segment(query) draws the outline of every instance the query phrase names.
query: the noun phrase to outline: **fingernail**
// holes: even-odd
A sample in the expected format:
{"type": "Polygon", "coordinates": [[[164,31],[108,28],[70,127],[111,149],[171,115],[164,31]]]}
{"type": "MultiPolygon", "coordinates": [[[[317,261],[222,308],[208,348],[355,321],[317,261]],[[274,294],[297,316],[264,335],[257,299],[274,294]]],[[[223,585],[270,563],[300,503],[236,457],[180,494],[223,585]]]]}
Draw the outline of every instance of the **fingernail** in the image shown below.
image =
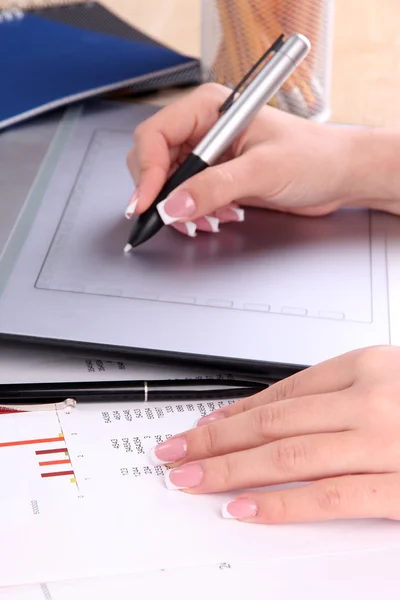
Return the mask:
{"type": "Polygon", "coordinates": [[[162,465],[174,462],[183,458],[184,458],[187,452],[187,443],[184,437],[175,437],[177,438],[172,438],[158,445],[150,451],[150,459],[153,465],[162,465]]]}
{"type": "Polygon", "coordinates": [[[125,216],[127,219],[131,219],[135,212],[138,201],[138,195],[136,191],[135,191],[130,200],[125,212],[125,216]]]}
{"type": "Polygon", "coordinates": [[[183,223],[176,222],[178,223],[172,223],[172,227],[177,230],[181,233],[190,237],[196,237],[197,233],[196,234],[197,227],[195,223],[191,221],[187,221],[183,223]]]}
{"type": "Polygon", "coordinates": [[[218,420],[225,418],[225,414],[222,412],[217,411],[210,413],[210,414],[203,417],[198,420],[195,425],[200,426],[205,425],[218,420]]]}
{"type": "Polygon", "coordinates": [[[172,193],[164,200],[157,205],[157,209],[164,224],[168,225],[179,220],[189,218],[196,213],[196,206],[193,198],[186,190],[179,190],[172,193]]]}
{"type": "Polygon", "coordinates": [[[252,500],[247,498],[238,499],[225,504],[222,507],[222,517],[226,519],[243,519],[250,518],[256,516],[258,511],[258,507],[256,503],[252,500]]]}
{"type": "Polygon", "coordinates": [[[219,220],[217,217],[209,216],[203,216],[196,220],[196,225],[198,230],[206,232],[215,232],[213,233],[219,232],[219,220]]]}
{"type": "Polygon", "coordinates": [[[169,471],[165,474],[165,483],[167,488],[171,490],[176,490],[192,488],[197,486],[201,483],[203,476],[203,470],[200,464],[196,463],[194,464],[189,464],[178,467],[169,471]]]}
{"type": "Polygon", "coordinates": [[[216,213],[220,221],[225,223],[232,222],[243,222],[245,219],[245,213],[244,209],[232,207],[225,207],[218,210],[216,213]]]}

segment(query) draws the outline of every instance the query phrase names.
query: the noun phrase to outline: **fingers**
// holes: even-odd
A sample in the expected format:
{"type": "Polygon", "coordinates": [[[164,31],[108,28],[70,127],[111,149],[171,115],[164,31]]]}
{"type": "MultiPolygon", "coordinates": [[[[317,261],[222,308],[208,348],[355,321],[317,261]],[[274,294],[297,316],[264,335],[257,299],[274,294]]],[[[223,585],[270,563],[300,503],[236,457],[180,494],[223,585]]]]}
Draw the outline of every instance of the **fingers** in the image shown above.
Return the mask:
{"type": "Polygon", "coordinates": [[[280,440],[252,449],[184,464],[168,471],[166,475],[166,484],[169,489],[184,489],[196,493],[207,493],[250,488],[294,482],[301,482],[347,474],[367,472],[374,468],[373,461],[365,451],[365,443],[353,432],[343,432],[300,436],[280,440]]]}
{"type": "Polygon", "coordinates": [[[223,419],[173,437],[155,448],[153,457],[157,463],[170,464],[178,460],[188,462],[233,453],[260,446],[281,439],[318,433],[338,432],[354,428],[357,424],[357,414],[350,409],[353,403],[350,394],[336,392],[320,396],[316,395],[297,399],[290,399],[261,406],[237,415],[229,419],[223,419]]]}
{"type": "Polygon", "coordinates": [[[376,475],[365,475],[345,476],[322,480],[306,485],[275,491],[251,493],[242,495],[222,507],[222,513],[225,518],[244,520],[252,523],[269,524],[325,521],[337,519],[374,518],[400,519],[400,476],[396,474],[380,474],[376,475]]]}
{"type": "Polygon", "coordinates": [[[132,196],[129,201],[125,214],[126,218],[131,219],[135,213],[141,213],[149,207],[152,201],[158,194],[169,175],[171,164],[175,162],[178,151],[178,148],[169,149],[166,144],[162,136],[155,136],[157,141],[153,139],[152,156],[143,162],[139,160],[137,147],[133,148],[128,155],[127,160],[127,165],[137,186],[132,196]]]}
{"type": "Polygon", "coordinates": [[[190,237],[194,237],[197,235],[197,231],[203,232],[218,233],[221,225],[229,223],[240,222],[244,222],[244,210],[240,208],[237,204],[231,202],[231,204],[214,213],[213,215],[207,215],[193,221],[189,221],[172,223],[172,227],[181,233],[190,237]]]}
{"type": "Polygon", "coordinates": [[[136,193],[129,205],[135,204],[134,211],[128,211],[128,216],[132,216],[133,212],[141,213],[147,209],[158,194],[167,178],[171,164],[177,159],[180,147],[186,146],[188,155],[193,146],[198,142],[217,120],[219,116],[219,107],[229,94],[229,90],[217,84],[211,84],[202,86],[190,94],[166,107],[138,126],[134,133],[134,147],[128,155],[127,164],[136,184],[136,193]]]}
{"type": "Polygon", "coordinates": [[[348,389],[354,382],[354,363],[358,358],[361,351],[357,350],[339,356],[299,372],[274,384],[257,394],[239,401],[216,411],[200,419],[197,424],[202,425],[247,411],[257,407],[287,399],[333,392],[348,389]]]}
{"type": "MultiPolygon", "coordinates": [[[[259,161],[254,160],[255,150],[250,150],[247,154],[208,168],[189,179],[183,184],[174,190],[166,199],[159,203],[157,208],[164,223],[168,225],[174,222],[186,220],[193,221],[207,215],[211,215],[218,211],[222,214],[223,208],[248,196],[256,196],[263,192],[263,179],[260,175],[259,161]]],[[[264,168],[268,161],[268,156],[266,152],[264,168]]]]}

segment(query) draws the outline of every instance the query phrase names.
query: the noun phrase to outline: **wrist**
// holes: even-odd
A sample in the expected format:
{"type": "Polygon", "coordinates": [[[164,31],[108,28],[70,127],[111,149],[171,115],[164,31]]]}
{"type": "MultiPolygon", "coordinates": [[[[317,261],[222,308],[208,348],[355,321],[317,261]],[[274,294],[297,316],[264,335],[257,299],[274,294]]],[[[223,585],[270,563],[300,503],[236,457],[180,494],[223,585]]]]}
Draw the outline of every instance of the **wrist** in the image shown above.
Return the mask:
{"type": "Polygon", "coordinates": [[[346,204],[356,206],[363,206],[368,208],[392,212],[400,215],[400,132],[394,132],[389,130],[369,128],[350,131],[351,140],[351,153],[349,173],[349,197],[346,204]]]}

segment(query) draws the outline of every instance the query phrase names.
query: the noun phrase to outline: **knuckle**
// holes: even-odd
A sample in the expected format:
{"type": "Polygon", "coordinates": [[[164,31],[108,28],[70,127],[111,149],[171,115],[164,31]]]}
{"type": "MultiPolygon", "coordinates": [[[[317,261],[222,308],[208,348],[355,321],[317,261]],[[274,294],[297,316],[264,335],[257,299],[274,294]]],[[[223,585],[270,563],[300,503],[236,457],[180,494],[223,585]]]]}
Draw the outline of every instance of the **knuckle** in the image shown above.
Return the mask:
{"type": "Polygon", "coordinates": [[[395,389],[391,388],[390,383],[388,383],[370,390],[366,389],[357,397],[357,406],[360,422],[367,426],[373,432],[379,435],[379,431],[383,432],[392,430],[393,427],[398,427],[400,423],[400,407],[399,398],[400,386],[395,389]]]}
{"type": "Polygon", "coordinates": [[[295,474],[298,469],[307,463],[307,455],[304,444],[298,441],[286,440],[276,444],[272,454],[272,460],[276,469],[285,473],[291,474],[295,474]]]}
{"type": "Polygon", "coordinates": [[[231,455],[225,455],[221,460],[219,466],[217,478],[218,477],[217,488],[223,490],[231,488],[234,480],[235,468],[235,458],[231,455]]]}
{"type": "Polygon", "coordinates": [[[380,413],[382,409],[383,400],[382,396],[376,389],[372,388],[373,389],[365,389],[361,397],[362,410],[368,415],[368,418],[375,418],[377,413],[380,413]]]}
{"type": "Polygon", "coordinates": [[[270,387],[269,390],[273,402],[278,402],[284,399],[291,398],[296,395],[298,384],[298,377],[295,375],[282,380],[278,383],[270,387]]]}
{"type": "Polygon", "coordinates": [[[270,439],[272,434],[281,428],[281,425],[284,418],[282,405],[278,403],[274,403],[261,407],[253,411],[254,427],[255,433],[262,436],[264,440],[270,439]]]}
{"type": "Polygon", "coordinates": [[[228,169],[226,164],[224,165],[217,165],[213,168],[213,172],[215,183],[217,184],[220,191],[224,189],[226,185],[230,185],[235,184],[235,178],[232,172],[228,169]]]}
{"type": "MultiPolygon", "coordinates": [[[[203,191],[201,197],[207,198],[207,205],[211,211],[222,204],[229,194],[229,191],[236,188],[235,179],[233,175],[225,165],[217,165],[207,170],[201,175],[201,188],[203,191]]],[[[200,183],[200,178],[197,182],[200,183]]]]}
{"type": "Polygon", "coordinates": [[[358,370],[362,373],[370,374],[376,372],[381,372],[382,365],[386,367],[392,363],[394,358],[397,366],[399,357],[399,349],[391,346],[373,346],[375,347],[370,347],[357,351],[355,362],[358,370]]]}
{"type": "Polygon", "coordinates": [[[331,513],[337,513],[341,508],[344,504],[344,500],[345,501],[343,488],[339,484],[335,483],[331,483],[323,489],[316,497],[317,504],[320,510],[324,512],[331,513]]]}
{"type": "Polygon", "coordinates": [[[219,436],[217,423],[211,423],[199,429],[199,433],[201,433],[202,439],[201,443],[203,452],[206,457],[210,457],[215,456],[218,452],[219,442],[220,436],[219,436]]]}
{"type": "Polygon", "coordinates": [[[265,517],[265,522],[277,524],[280,523],[286,523],[289,519],[289,508],[287,500],[287,497],[285,493],[276,493],[268,504],[264,511],[265,517]]]}

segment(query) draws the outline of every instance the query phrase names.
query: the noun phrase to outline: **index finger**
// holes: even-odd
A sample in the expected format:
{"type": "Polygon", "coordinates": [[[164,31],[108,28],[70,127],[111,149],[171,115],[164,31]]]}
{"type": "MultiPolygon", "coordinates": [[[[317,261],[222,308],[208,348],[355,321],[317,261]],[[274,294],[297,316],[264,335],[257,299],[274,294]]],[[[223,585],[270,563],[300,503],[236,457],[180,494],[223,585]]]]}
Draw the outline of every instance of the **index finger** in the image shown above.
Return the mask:
{"type": "Polygon", "coordinates": [[[261,392],[213,412],[199,420],[196,425],[204,425],[217,420],[228,417],[268,404],[284,400],[340,391],[351,387],[354,381],[355,363],[360,353],[358,349],[310,367],[276,383],[261,392]]]}
{"type": "Polygon", "coordinates": [[[171,167],[177,156],[179,147],[186,145],[190,148],[194,147],[217,120],[219,116],[219,107],[229,94],[229,90],[218,84],[205,84],[183,98],[167,106],[139,125],[134,132],[134,145],[127,158],[127,164],[136,182],[137,213],[141,213],[149,207],[161,190],[169,174],[171,167]]]}

